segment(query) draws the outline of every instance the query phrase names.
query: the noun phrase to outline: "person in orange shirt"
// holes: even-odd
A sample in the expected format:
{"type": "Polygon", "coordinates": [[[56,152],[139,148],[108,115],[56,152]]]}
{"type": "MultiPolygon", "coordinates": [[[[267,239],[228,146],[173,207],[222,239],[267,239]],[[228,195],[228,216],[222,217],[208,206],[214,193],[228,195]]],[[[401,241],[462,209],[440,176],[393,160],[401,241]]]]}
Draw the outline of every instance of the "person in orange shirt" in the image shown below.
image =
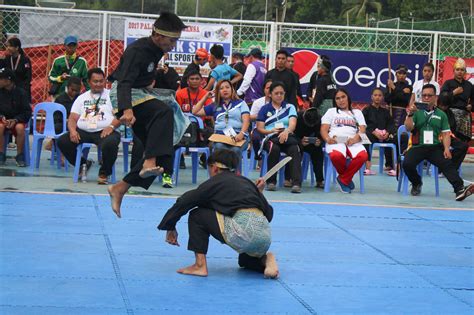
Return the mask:
{"type": "MultiPolygon", "coordinates": [[[[188,113],[192,112],[192,107],[198,103],[208,92],[201,87],[202,76],[198,71],[193,71],[188,74],[187,81],[188,87],[180,89],[176,93],[176,102],[180,105],[183,112],[188,113]]],[[[205,103],[205,106],[212,103],[212,99],[208,99],[205,103]]]]}

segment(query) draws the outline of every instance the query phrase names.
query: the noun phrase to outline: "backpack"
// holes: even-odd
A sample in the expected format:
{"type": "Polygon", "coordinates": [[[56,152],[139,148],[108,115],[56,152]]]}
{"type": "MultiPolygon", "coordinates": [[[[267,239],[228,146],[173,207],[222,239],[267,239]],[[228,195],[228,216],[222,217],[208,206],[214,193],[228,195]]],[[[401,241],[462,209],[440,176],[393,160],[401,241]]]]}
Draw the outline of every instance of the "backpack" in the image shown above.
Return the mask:
{"type": "Polygon", "coordinates": [[[186,130],[177,146],[184,147],[197,146],[198,144],[200,129],[199,131],[199,126],[197,122],[192,121],[186,130]]]}

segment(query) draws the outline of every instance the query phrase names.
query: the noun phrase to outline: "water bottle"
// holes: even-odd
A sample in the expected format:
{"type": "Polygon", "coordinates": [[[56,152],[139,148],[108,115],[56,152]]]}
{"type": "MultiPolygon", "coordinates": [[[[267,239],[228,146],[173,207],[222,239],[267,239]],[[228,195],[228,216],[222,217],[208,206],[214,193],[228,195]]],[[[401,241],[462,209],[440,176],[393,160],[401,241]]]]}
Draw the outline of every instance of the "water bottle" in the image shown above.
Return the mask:
{"type": "Polygon", "coordinates": [[[85,162],[82,166],[81,176],[81,180],[83,183],[87,182],[87,166],[85,162]]]}

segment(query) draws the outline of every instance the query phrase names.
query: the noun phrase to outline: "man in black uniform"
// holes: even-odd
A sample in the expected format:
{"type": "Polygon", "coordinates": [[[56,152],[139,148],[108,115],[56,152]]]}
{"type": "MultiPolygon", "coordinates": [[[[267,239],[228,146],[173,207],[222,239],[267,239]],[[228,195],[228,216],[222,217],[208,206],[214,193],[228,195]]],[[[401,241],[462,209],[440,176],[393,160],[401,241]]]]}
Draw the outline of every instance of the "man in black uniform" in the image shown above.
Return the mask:
{"type": "Polygon", "coordinates": [[[181,35],[181,31],[186,27],[179,17],[171,13],[162,13],[154,24],[151,36],[139,39],[127,47],[121,59],[118,67],[111,76],[112,81],[116,81],[111,88],[111,100],[114,107],[118,107],[117,115],[123,124],[132,127],[134,133],[144,145],[145,151],[143,159],[133,167],[129,173],[118,183],[109,187],[108,191],[111,198],[112,208],[116,215],[120,217],[120,207],[123,196],[131,186],[138,186],[148,189],[156,177],[162,173],[172,174],[174,149],[173,151],[174,113],[172,108],[158,99],[149,88],[154,83],[156,66],[164,54],[172,50],[181,35]]]}
{"type": "Polygon", "coordinates": [[[404,123],[406,116],[406,110],[409,104],[411,98],[413,87],[409,85],[406,79],[407,77],[408,68],[403,64],[401,64],[396,67],[396,83],[389,79],[387,85],[388,89],[384,96],[386,103],[390,104],[390,108],[391,114],[393,118],[396,129],[397,128],[404,123]]]}
{"type": "Polygon", "coordinates": [[[265,77],[265,81],[270,79],[274,82],[283,82],[285,86],[285,99],[288,103],[292,104],[297,108],[298,104],[296,96],[297,96],[298,83],[295,75],[291,71],[286,68],[287,59],[289,54],[286,50],[278,50],[276,56],[276,66],[273,70],[268,71],[265,77]]]}
{"type": "Polygon", "coordinates": [[[242,267],[262,273],[268,278],[277,278],[279,274],[274,254],[268,252],[271,242],[271,233],[269,223],[273,217],[273,209],[262,193],[265,183],[261,177],[255,184],[247,178],[234,174],[240,159],[234,152],[227,150],[215,150],[207,161],[210,179],[203,183],[196,189],[187,192],[177,199],[176,203],[168,210],[158,227],[158,229],[167,231],[166,240],[169,244],[179,246],[176,225],[179,220],[191,210],[188,220],[189,239],[188,244],[188,250],[195,252],[195,263],[191,266],[179,269],[178,272],[182,274],[200,276],[208,276],[206,257],[210,234],[221,242],[230,246],[239,253],[238,263],[242,267]]]}
{"type": "Polygon", "coordinates": [[[317,69],[318,75],[316,82],[315,96],[313,100],[312,107],[317,108],[321,118],[326,112],[329,108],[333,107],[333,100],[337,86],[333,81],[331,77],[330,71],[332,67],[332,63],[328,57],[323,55],[318,59],[317,69]]]}

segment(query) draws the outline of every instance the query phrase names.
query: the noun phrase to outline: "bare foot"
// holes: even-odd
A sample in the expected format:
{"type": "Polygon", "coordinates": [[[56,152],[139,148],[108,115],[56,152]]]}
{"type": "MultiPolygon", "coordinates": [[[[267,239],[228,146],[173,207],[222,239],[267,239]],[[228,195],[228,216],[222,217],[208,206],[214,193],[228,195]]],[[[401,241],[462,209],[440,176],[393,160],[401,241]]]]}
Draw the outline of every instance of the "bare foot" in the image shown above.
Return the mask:
{"type": "Polygon", "coordinates": [[[270,252],[266,253],[266,257],[264,275],[265,278],[277,279],[279,275],[278,266],[274,254],[270,252]]]}
{"type": "Polygon", "coordinates": [[[199,267],[198,265],[194,264],[193,265],[183,268],[177,270],[178,273],[188,275],[192,275],[196,276],[207,277],[208,275],[208,271],[206,266],[199,267]]]}
{"type": "Polygon", "coordinates": [[[154,176],[158,176],[162,174],[164,171],[164,169],[163,168],[159,166],[154,166],[156,167],[147,168],[143,167],[141,171],[139,172],[139,176],[142,178],[146,178],[154,176]]]}
{"type": "Polygon", "coordinates": [[[112,209],[119,219],[120,217],[121,219],[121,214],[120,210],[121,204],[124,194],[119,191],[120,190],[116,188],[116,185],[112,185],[107,188],[110,197],[112,209]]]}

